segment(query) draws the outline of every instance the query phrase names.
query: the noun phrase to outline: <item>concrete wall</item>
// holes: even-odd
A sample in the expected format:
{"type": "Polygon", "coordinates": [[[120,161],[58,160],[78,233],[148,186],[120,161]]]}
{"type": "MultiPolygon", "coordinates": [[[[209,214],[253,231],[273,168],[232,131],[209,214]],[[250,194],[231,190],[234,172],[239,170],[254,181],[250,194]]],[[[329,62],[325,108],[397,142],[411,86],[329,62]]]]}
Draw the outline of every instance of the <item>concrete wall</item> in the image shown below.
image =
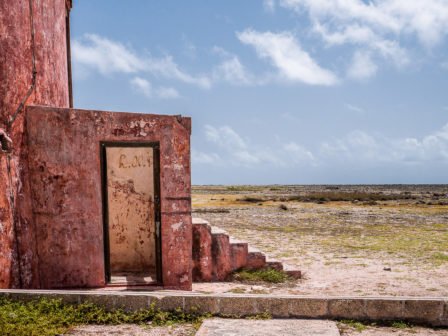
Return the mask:
{"type": "MultiPolygon", "coordinates": [[[[13,151],[8,155],[0,152],[0,288],[34,288],[38,286],[36,246],[32,244],[35,235],[32,217],[28,172],[26,161],[28,155],[26,145],[24,115],[23,110],[8,131],[13,142],[13,151]],[[8,175],[8,160],[11,168],[11,179],[8,175]],[[14,248],[21,245],[19,252],[14,248]]],[[[36,65],[36,84],[34,90],[28,99],[28,103],[61,107],[69,107],[69,99],[66,30],[66,14],[71,6],[71,1],[61,0],[31,0],[34,23],[34,45],[36,65]]],[[[8,122],[24,99],[32,83],[32,50],[31,27],[29,0],[0,0],[0,129],[6,130],[8,122]]]]}
{"type": "Polygon", "coordinates": [[[163,285],[168,288],[191,289],[192,236],[190,186],[190,141],[191,119],[172,116],[49,108],[29,106],[26,111],[26,118],[29,152],[30,181],[36,238],[22,243],[21,247],[26,250],[37,244],[40,288],[83,287],[105,286],[100,157],[100,141],[158,141],[160,145],[161,240],[163,285]]]}

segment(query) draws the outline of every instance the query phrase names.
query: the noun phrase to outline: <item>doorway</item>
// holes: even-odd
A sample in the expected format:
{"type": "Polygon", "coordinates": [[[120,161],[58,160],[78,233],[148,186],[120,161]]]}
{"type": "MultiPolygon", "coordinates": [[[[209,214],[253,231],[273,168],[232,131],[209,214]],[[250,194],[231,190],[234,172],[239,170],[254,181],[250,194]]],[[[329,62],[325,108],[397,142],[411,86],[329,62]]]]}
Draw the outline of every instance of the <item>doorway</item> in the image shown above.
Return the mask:
{"type": "Polygon", "coordinates": [[[160,191],[159,146],[158,142],[101,142],[102,188],[103,200],[105,274],[107,283],[112,284],[138,285],[153,284],[161,284],[160,223],[160,191]]]}

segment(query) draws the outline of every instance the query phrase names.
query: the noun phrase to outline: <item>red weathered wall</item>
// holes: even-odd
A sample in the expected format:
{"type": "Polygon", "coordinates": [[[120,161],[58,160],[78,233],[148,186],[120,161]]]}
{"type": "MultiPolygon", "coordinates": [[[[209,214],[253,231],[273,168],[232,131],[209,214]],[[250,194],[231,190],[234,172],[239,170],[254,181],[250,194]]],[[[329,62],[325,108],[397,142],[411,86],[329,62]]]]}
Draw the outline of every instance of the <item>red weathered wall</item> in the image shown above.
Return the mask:
{"type": "Polygon", "coordinates": [[[26,111],[29,152],[30,182],[38,249],[40,282],[42,288],[79,287],[105,286],[100,157],[100,141],[160,141],[160,174],[162,262],[163,285],[168,288],[191,290],[192,243],[190,165],[190,137],[191,119],[171,116],[64,109],[29,106],[26,111]]]}
{"type": "MultiPolygon", "coordinates": [[[[24,133],[24,114],[22,110],[9,131],[13,142],[13,151],[10,155],[13,193],[15,198],[15,209],[12,209],[10,198],[10,185],[7,170],[7,154],[0,154],[0,288],[34,288],[39,286],[39,280],[37,275],[38,265],[34,235],[28,176],[26,139],[24,133]],[[13,222],[13,216],[16,220],[21,264],[18,264],[13,222]]],[[[70,3],[65,0],[31,0],[32,4],[34,24],[36,68],[37,72],[35,88],[27,103],[65,107],[69,106],[66,30],[66,3],[70,8],[70,3]]],[[[32,61],[30,11],[28,0],[0,0],[0,129],[5,129],[9,120],[24,99],[32,83],[32,61]]]]}

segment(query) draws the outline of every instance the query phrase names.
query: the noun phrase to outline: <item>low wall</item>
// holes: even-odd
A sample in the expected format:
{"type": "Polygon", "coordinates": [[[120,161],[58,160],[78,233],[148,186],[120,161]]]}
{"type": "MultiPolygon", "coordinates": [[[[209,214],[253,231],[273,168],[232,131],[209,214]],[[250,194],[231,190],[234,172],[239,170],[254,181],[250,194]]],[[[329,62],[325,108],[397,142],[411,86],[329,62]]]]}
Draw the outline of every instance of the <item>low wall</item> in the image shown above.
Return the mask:
{"type": "Polygon", "coordinates": [[[240,315],[244,316],[269,313],[275,318],[308,318],[331,319],[346,319],[380,321],[408,321],[418,324],[428,325],[436,327],[448,327],[448,298],[383,297],[330,297],[254,295],[246,294],[239,295],[231,294],[212,295],[189,293],[145,292],[91,291],[56,291],[0,290],[0,295],[15,300],[28,300],[39,297],[60,298],[65,302],[72,303],[92,302],[108,309],[121,308],[130,311],[147,308],[153,303],[162,310],[170,310],[181,309],[187,312],[240,315]]]}

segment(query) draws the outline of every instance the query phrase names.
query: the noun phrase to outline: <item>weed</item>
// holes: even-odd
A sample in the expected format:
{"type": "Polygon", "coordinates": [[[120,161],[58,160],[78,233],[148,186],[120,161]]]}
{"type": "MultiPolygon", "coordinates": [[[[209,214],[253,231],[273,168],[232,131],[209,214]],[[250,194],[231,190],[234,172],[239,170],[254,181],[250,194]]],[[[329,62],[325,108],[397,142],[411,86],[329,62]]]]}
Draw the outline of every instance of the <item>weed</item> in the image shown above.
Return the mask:
{"type": "Polygon", "coordinates": [[[263,320],[267,320],[272,318],[272,317],[268,312],[264,312],[264,313],[246,317],[246,319],[250,319],[263,320]]]}
{"type": "Polygon", "coordinates": [[[172,312],[163,312],[157,309],[152,304],[149,309],[132,312],[125,312],[120,309],[109,311],[92,303],[85,303],[78,305],[71,305],[63,303],[61,299],[55,300],[56,299],[49,300],[44,298],[26,302],[16,302],[10,301],[4,298],[0,298],[0,335],[10,335],[19,336],[38,335],[51,336],[65,333],[70,327],[79,325],[92,324],[106,324],[113,325],[126,323],[143,324],[151,320],[153,326],[170,325],[181,323],[187,323],[198,324],[208,316],[203,316],[193,313],[185,313],[180,310],[172,312]]]}
{"type": "Polygon", "coordinates": [[[405,322],[401,321],[396,321],[392,322],[391,326],[395,328],[400,329],[412,328],[412,325],[409,324],[405,322]]]}
{"type": "Polygon", "coordinates": [[[270,269],[254,270],[250,270],[242,269],[237,271],[233,274],[233,278],[238,281],[255,283],[260,282],[277,283],[281,283],[285,282],[291,278],[284,272],[269,268],[270,269]]]}
{"type": "MultiPolygon", "coordinates": [[[[61,299],[53,299],[39,298],[26,302],[16,302],[0,297],[0,336],[54,336],[63,334],[68,331],[71,327],[90,324],[101,325],[135,324],[146,325],[150,322],[152,326],[170,326],[187,323],[192,324],[197,331],[204,319],[214,316],[210,314],[186,313],[179,309],[168,313],[155,308],[153,303],[149,309],[127,312],[120,309],[109,311],[92,303],[85,303],[74,305],[63,303],[61,299]]],[[[264,320],[272,318],[268,312],[246,317],[248,319],[260,319],[264,320]]],[[[241,318],[241,316],[220,314],[215,316],[225,318],[241,318]]]]}
{"type": "Polygon", "coordinates": [[[344,324],[356,329],[356,330],[361,331],[366,330],[367,328],[367,326],[361,322],[352,320],[343,320],[339,322],[343,324],[344,324]]]}

